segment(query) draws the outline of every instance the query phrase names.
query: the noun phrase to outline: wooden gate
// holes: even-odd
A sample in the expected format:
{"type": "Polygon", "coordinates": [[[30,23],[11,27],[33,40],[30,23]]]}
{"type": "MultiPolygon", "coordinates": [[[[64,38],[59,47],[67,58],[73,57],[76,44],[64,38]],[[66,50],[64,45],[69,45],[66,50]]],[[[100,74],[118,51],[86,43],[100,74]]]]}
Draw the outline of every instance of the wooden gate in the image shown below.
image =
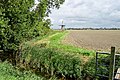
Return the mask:
{"type": "Polygon", "coordinates": [[[120,66],[116,66],[115,64],[116,58],[116,56],[119,56],[120,58],[120,54],[116,54],[115,51],[115,47],[111,47],[111,53],[107,52],[96,52],[96,76],[107,78],[110,80],[120,80],[120,66]],[[98,57],[101,55],[109,57],[109,61],[108,62],[110,63],[106,64],[106,62],[104,65],[104,62],[99,62],[99,60],[103,61],[106,59],[104,58],[98,57]],[[109,75],[105,75],[101,74],[104,73],[105,72],[109,73],[109,75]],[[116,68],[118,69],[116,73],[115,71],[115,67],[116,68]],[[100,69],[102,73],[99,73],[100,69]]]}

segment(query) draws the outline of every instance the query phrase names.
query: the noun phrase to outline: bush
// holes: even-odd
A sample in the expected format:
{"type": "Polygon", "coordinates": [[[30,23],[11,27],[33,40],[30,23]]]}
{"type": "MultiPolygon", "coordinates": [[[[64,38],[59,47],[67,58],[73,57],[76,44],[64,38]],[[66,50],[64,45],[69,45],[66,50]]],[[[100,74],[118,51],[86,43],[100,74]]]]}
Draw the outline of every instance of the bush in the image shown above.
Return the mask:
{"type": "Polygon", "coordinates": [[[81,67],[80,69],[81,63],[81,59],[80,61],[79,57],[77,57],[74,55],[72,55],[67,53],[63,53],[54,49],[49,48],[45,49],[47,48],[40,48],[40,46],[36,46],[32,47],[28,46],[24,48],[22,53],[22,57],[21,59],[26,62],[24,63],[28,66],[30,66],[35,69],[39,69],[39,72],[44,73],[44,75],[52,76],[55,75],[59,77],[60,78],[62,77],[67,78],[71,78],[78,79],[76,78],[80,79],[81,75],[81,67]]]}

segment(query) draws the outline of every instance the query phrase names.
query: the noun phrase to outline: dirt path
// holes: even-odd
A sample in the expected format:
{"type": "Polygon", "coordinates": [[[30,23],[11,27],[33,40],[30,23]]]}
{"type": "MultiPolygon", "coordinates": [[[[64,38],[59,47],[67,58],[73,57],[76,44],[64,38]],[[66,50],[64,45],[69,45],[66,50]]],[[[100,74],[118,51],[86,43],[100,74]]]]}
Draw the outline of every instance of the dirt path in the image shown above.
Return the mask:
{"type": "Polygon", "coordinates": [[[36,45],[43,43],[45,43],[49,44],[50,42],[50,40],[48,40],[59,33],[57,33],[52,35],[51,35],[46,38],[40,40],[33,43],[31,44],[36,45]]]}

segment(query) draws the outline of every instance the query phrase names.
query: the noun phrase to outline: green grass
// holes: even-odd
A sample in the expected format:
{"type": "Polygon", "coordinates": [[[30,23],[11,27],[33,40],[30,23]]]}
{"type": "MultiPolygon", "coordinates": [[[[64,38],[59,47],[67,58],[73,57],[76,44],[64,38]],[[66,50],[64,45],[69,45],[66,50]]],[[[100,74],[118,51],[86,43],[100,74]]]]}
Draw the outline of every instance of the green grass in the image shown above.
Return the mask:
{"type": "MultiPolygon", "coordinates": [[[[29,45],[31,45],[37,42],[37,41],[41,41],[41,40],[45,39],[49,40],[49,37],[55,35],[57,33],[59,33],[59,31],[57,30],[53,31],[50,31],[49,34],[47,34],[43,36],[39,36],[29,41],[25,42],[24,42],[21,44],[25,46],[22,47],[26,46],[24,44],[29,45]]],[[[38,45],[41,44],[40,42],[38,45]]],[[[49,41],[48,40],[48,42],[49,42],[49,41]]],[[[47,42],[47,44],[48,44],[48,43],[47,42]]]]}
{"type": "MultiPolygon", "coordinates": [[[[29,50],[23,55],[27,56],[28,53],[28,57],[26,57],[25,56],[25,60],[29,60],[30,59],[34,62],[35,62],[33,66],[35,65],[36,66],[38,62],[44,60],[42,61],[46,60],[47,57],[43,58],[45,57],[43,55],[45,55],[46,57],[47,51],[48,53],[49,54],[54,53],[55,55],[53,57],[57,57],[58,53],[61,57],[55,58],[56,59],[54,61],[55,63],[59,63],[60,65],[61,66],[61,61],[62,62],[65,62],[63,66],[63,67],[61,67],[60,68],[61,69],[63,70],[62,74],[64,73],[64,75],[67,74],[71,74],[70,70],[69,69],[64,70],[64,68],[62,68],[65,66],[69,64],[69,67],[68,68],[74,63],[71,62],[76,62],[71,60],[77,60],[79,63],[81,59],[81,63],[83,61],[82,60],[79,55],[81,55],[81,54],[87,56],[93,56],[95,52],[93,51],[92,51],[85,49],[77,47],[71,45],[63,44],[60,42],[70,33],[67,31],[54,31],[49,34],[43,37],[41,37],[41,36],[34,39],[30,41],[28,41],[24,43],[23,44],[23,49],[22,49],[24,53],[24,50],[29,50]],[[41,42],[45,43],[48,45],[44,47],[42,48],[44,49],[46,50],[43,50],[43,53],[42,55],[41,48],[42,49],[40,46],[41,42]],[[38,42],[35,46],[34,43],[35,43],[38,42]],[[55,54],[56,50],[58,52],[55,54]],[[34,50],[30,50],[33,49],[35,49],[35,52],[34,50]],[[32,49],[27,48],[30,47],[32,47],[30,48],[32,49]],[[69,73],[65,73],[66,71],[69,73]],[[36,63],[37,58],[38,60],[36,63]],[[48,50],[51,49],[51,51],[48,50]],[[40,40],[40,44],[39,42],[40,40]],[[76,55],[77,53],[78,55],[76,55]],[[65,58],[64,56],[65,54],[65,58]],[[68,61],[67,59],[68,57],[68,61]],[[32,56],[29,56],[30,55],[32,56]],[[77,59],[76,58],[77,56],[77,59]],[[66,65],[65,64],[66,62],[66,65]]],[[[46,78],[39,75],[38,77],[36,74],[29,71],[21,71],[17,69],[16,69],[11,65],[10,64],[5,62],[6,63],[0,63],[0,80],[45,80],[46,78]]],[[[57,77],[56,76],[54,77],[52,77],[52,75],[50,80],[55,80],[57,77]]],[[[46,68],[46,66],[44,71],[49,70],[47,71],[48,73],[50,69],[46,68]]],[[[49,63],[49,60],[47,60],[48,62],[46,63],[49,63]]],[[[81,71],[77,71],[78,73],[81,71]]],[[[72,70],[74,69],[69,68],[72,70]]],[[[75,76],[78,75],[77,73],[75,76]]],[[[59,68],[58,69],[56,70],[59,70],[59,68]]],[[[54,58],[51,58],[53,59],[54,59],[54,58]]],[[[84,64],[80,64],[82,65],[84,64]]],[[[60,66],[56,66],[58,67],[60,66]]],[[[76,68],[75,70],[77,70],[76,68]]],[[[73,74],[72,76],[74,76],[73,74]]]]}
{"type": "Polygon", "coordinates": [[[49,47],[56,48],[62,50],[63,50],[63,52],[77,53],[85,55],[92,55],[90,56],[94,55],[95,51],[91,51],[86,49],[76,47],[71,45],[63,44],[61,42],[64,37],[68,35],[66,34],[69,34],[69,32],[65,31],[63,32],[57,32],[56,35],[55,35],[49,39],[50,43],[49,42],[49,47]]]}
{"type": "MultiPolygon", "coordinates": [[[[95,51],[91,50],[86,50],[88,49],[81,48],[66,44],[62,44],[61,42],[65,37],[66,36],[70,33],[67,31],[51,31],[51,33],[47,35],[42,37],[38,37],[30,41],[26,42],[25,43],[25,44],[29,44],[32,45],[32,44],[37,42],[38,41],[42,41],[42,42],[47,44],[48,45],[47,48],[53,48],[58,49],[64,52],[74,53],[81,54],[89,56],[94,56],[95,55],[95,51]],[[47,41],[44,41],[45,40],[47,41]]],[[[41,42],[39,43],[37,43],[37,45],[41,44],[41,42]]]]}
{"type": "Polygon", "coordinates": [[[35,74],[29,71],[21,71],[17,69],[14,68],[10,63],[6,62],[0,62],[0,80],[46,80],[44,77],[35,75],[35,74]]]}
{"type": "MultiPolygon", "coordinates": [[[[37,59],[37,58],[40,59],[44,58],[43,56],[42,58],[43,54],[39,58],[38,54],[39,55],[41,54],[39,45],[40,44],[42,43],[38,43],[37,45],[34,45],[32,44],[38,41],[42,41],[46,40],[47,41],[47,45],[48,46],[44,47],[45,51],[48,51],[44,53],[45,56],[47,52],[49,52],[49,54],[57,52],[55,50],[59,51],[58,52],[57,54],[59,54],[61,57],[56,58],[54,61],[56,61],[55,63],[61,63],[61,61],[64,62],[66,62],[64,63],[63,68],[64,66],[64,65],[67,66],[69,62],[69,66],[68,69],[73,63],[71,62],[76,62],[71,60],[77,60],[79,61],[77,62],[81,62],[79,60],[81,60],[78,55],[75,54],[81,54],[89,56],[93,56],[95,52],[93,51],[88,50],[81,48],[76,47],[71,45],[63,44],[61,42],[65,37],[66,36],[70,33],[66,31],[61,32],[63,31],[54,31],[49,34],[43,37],[41,37],[41,36],[34,39],[30,41],[28,41],[24,43],[23,44],[23,51],[25,47],[26,48],[27,48],[28,52],[24,55],[26,55],[26,54],[30,54],[29,49],[30,50],[32,55],[31,59],[32,57],[34,58],[33,61],[37,59]],[[37,51],[31,50],[28,48],[26,47],[33,47],[37,46],[38,45],[38,50],[36,47],[35,50],[37,51]],[[78,58],[79,59],[74,58],[77,57],[78,57],[78,58]],[[65,53],[69,53],[69,54],[65,54],[65,53]],[[51,49],[51,51],[48,50],[51,49]],[[39,54],[36,53],[39,52],[39,54]],[[72,55],[69,55],[71,54],[72,52],[72,55]],[[66,57],[63,56],[66,55],[66,57]],[[68,61],[67,59],[68,57],[68,61]],[[58,59],[59,61],[57,61],[58,59]],[[30,46],[31,45],[33,46],[30,46]],[[65,55],[62,55],[63,54],[65,55]],[[74,53],[74,56],[73,55],[74,53]],[[66,63],[66,65],[65,64],[66,63]]],[[[35,73],[33,73],[30,71],[20,71],[20,70],[13,67],[10,63],[6,62],[0,62],[0,80],[46,80],[46,78],[39,75],[38,77],[35,73]]],[[[57,78],[55,77],[50,77],[52,78],[48,80],[54,80],[57,78]]],[[[74,70],[72,69],[68,70],[68,71],[67,75],[68,74],[72,73],[70,72],[69,72],[70,70],[74,70]]],[[[63,73],[65,73],[67,69],[65,70],[64,71],[64,67],[63,69],[63,73]]],[[[29,55],[27,59],[29,60],[29,55]]],[[[52,56],[54,57],[54,56],[56,57],[57,55],[52,56]]],[[[45,57],[46,58],[42,60],[44,60],[47,58],[45,57]]],[[[78,73],[80,72],[78,71],[77,71],[78,73]]],[[[61,66],[60,69],[62,68],[61,66]]],[[[42,61],[41,59],[40,61],[42,61]]],[[[58,65],[57,67],[59,67],[58,65]]],[[[77,70],[76,68],[75,70],[77,70]]]]}

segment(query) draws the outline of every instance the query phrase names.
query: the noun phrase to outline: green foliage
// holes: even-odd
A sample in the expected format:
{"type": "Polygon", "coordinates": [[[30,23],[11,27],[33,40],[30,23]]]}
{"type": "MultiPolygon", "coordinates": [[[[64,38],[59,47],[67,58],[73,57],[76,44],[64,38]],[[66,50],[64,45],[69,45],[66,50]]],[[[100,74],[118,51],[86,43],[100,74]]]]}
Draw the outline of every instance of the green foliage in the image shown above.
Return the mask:
{"type": "Polygon", "coordinates": [[[14,68],[10,63],[6,62],[1,62],[0,65],[0,80],[47,80],[43,77],[40,77],[36,75],[29,71],[19,71],[19,70],[14,68]]]}
{"type": "MultiPolygon", "coordinates": [[[[96,76],[95,73],[96,69],[95,71],[96,67],[96,59],[95,58],[91,58],[87,63],[83,65],[83,68],[82,73],[83,79],[89,78],[92,79],[92,80],[97,78],[99,80],[103,80],[103,78],[101,77],[96,76]]],[[[107,76],[109,75],[109,63],[110,60],[108,56],[107,57],[103,56],[100,56],[99,61],[98,59],[98,64],[101,64],[97,67],[99,67],[99,71],[98,69],[97,74],[99,74],[107,76]],[[108,65],[107,67],[102,65],[108,65]],[[108,69],[108,73],[107,71],[108,69]],[[100,65],[101,65],[101,66],[100,67],[100,65]]]]}
{"type": "Polygon", "coordinates": [[[49,28],[51,23],[49,19],[46,20],[45,17],[47,17],[51,10],[49,9],[52,8],[59,8],[60,6],[64,1],[64,0],[42,0],[38,1],[40,2],[34,10],[33,9],[34,4],[34,0],[0,0],[0,49],[3,49],[1,50],[12,52],[17,50],[20,44],[24,41],[29,40],[33,38],[38,36],[42,36],[48,33],[50,28],[49,28]]]}
{"type": "MultiPolygon", "coordinates": [[[[95,58],[91,58],[87,63],[83,65],[82,75],[84,79],[87,77],[91,78],[92,79],[98,78],[98,80],[103,80],[103,79],[107,80],[108,78],[99,77],[95,75],[96,59],[95,58]]],[[[98,64],[100,65],[98,66],[99,70],[98,69],[97,74],[100,74],[105,76],[109,76],[109,72],[110,58],[109,56],[102,56],[104,55],[100,56],[99,57],[98,64]]],[[[116,72],[120,65],[120,56],[116,56],[115,67],[115,72],[116,72]]]]}
{"type": "Polygon", "coordinates": [[[31,66],[33,68],[39,68],[39,71],[45,75],[51,76],[55,75],[59,77],[61,76],[65,78],[74,78],[78,79],[76,78],[80,79],[81,75],[81,67],[80,69],[81,63],[81,59],[80,61],[79,57],[77,57],[74,55],[67,54],[57,51],[58,50],[48,48],[48,49],[43,48],[39,48],[39,44],[38,46],[30,47],[31,46],[26,46],[23,50],[22,56],[22,60],[25,60],[25,64],[31,66]]]}
{"type": "Polygon", "coordinates": [[[82,74],[82,78],[86,80],[86,78],[89,78],[93,80],[96,76],[95,75],[95,58],[91,58],[88,62],[83,65],[82,74]]]}

